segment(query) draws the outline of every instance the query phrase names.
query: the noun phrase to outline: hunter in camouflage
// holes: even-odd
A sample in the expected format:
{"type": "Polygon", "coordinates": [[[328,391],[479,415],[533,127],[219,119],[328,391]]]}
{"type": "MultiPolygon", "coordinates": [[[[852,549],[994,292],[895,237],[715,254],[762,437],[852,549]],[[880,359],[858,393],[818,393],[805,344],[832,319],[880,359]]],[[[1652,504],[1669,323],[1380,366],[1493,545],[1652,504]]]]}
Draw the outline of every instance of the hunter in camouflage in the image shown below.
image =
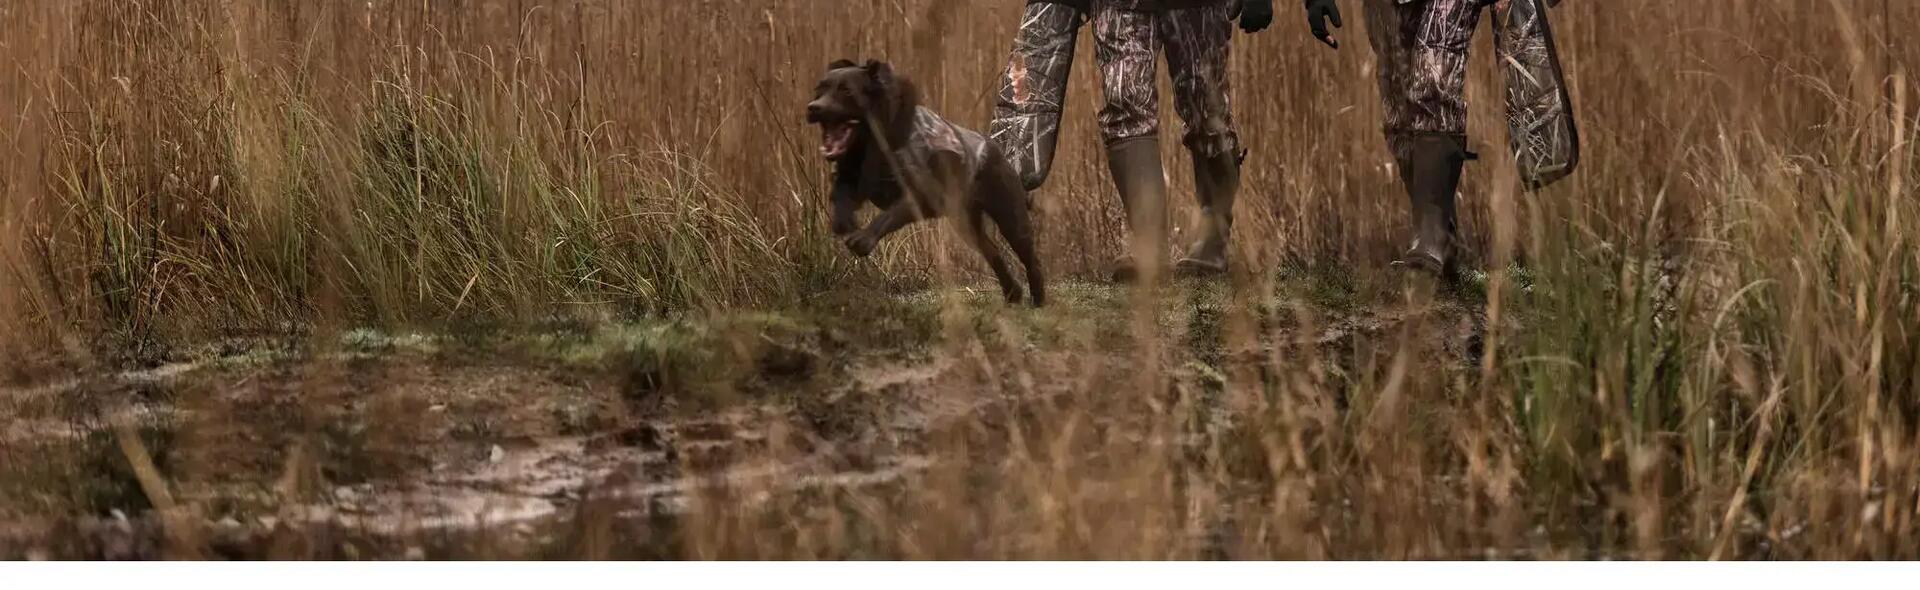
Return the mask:
{"type": "MultiPolygon", "coordinates": [[[[1411,247],[1399,264],[1442,275],[1454,273],[1457,233],[1456,196],[1464,163],[1475,157],[1467,150],[1465,85],[1468,51],[1482,10],[1497,0],[1361,0],[1369,23],[1370,43],[1378,59],[1379,85],[1384,108],[1384,133],[1410,199],[1414,229],[1411,247]]],[[[1509,92],[1508,104],[1511,138],[1522,173],[1530,187],[1539,187],[1570,172],[1578,151],[1564,83],[1546,26],[1542,0],[1500,0],[1495,15],[1502,33],[1498,45],[1509,92]]],[[[1337,48],[1325,25],[1340,26],[1336,0],[1305,0],[1309,24],[1316,37],[1337,48]]]]}
{"type": "Polygon", "coordinates": [[[1104,104],[1097,117],[1108,149],[1109,167],[1134,234],[1129,255],[1117,262],[1114,274],[1117,280],[1133,280],[1139,273],[1134,260],[1141,258],[1156,272],[1161,267],[1165,241],[1165,178],[1159,155],[1158,91],[1155,62],[1164,54],[1174,86],[1176,111],[1187,124],[1182,139],[1194,159],[1198,197],[1203,211],[1201,237],[1178,267],[1195,273],[1224,271],[1232,208],[1239,184],[1240,149],[1229,104],[1228,57],[1234,19],[1250,32],[1262,29],[1272,20],[1271,0],[1087,0],[1072,2],[1034,0],[1030,3],[1005,74],[991,134],[1014,159],[1029,189],[1037,188],[1047,176],[1056,140],[1075,34],[1088,15],[1093,25],[1096,56],[1101,72],[1104,104]]]}

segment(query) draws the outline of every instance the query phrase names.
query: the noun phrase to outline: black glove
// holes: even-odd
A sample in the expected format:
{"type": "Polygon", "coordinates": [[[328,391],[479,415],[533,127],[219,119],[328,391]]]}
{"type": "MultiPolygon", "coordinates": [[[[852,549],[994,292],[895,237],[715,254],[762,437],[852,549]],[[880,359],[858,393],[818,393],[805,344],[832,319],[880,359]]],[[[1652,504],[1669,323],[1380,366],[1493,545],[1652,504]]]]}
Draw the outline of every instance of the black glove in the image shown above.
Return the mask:
{"type": "Polygon", "coordinates": [[[1326,25],[1330,21],[1334,28],[1342,28],[1343,24],[1336,0],[1304,0],[1307,19],[1311,31],[1316,38],[1335,49],[1339,47],[1338,41],[1332,36],[1326,25]]]}
{"type": "Polygon", "coordinates": [[[1240,28],[1247,33],[1256,33],[1265,29],[1272,24],[1274,16],[1272,0],[1240,0],[1237,10],[1240,28]]]}

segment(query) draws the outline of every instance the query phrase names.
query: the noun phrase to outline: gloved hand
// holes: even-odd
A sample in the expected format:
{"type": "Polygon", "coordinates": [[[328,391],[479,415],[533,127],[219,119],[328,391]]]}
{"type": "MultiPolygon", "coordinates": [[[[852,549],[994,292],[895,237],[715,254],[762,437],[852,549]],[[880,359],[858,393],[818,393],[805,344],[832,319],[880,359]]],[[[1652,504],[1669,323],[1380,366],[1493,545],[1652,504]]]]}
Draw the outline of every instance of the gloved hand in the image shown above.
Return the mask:
{"type": "Polygon", "coordinates": [[[1336,0],[1304,0],[1307,19],[1311,31],[1316,38],[1335,49],[1339,47],[1338,41],[1331,34],[1326,25],[1330,21],[1335,28],[1342,28],[1343,24],[1336,0]]]}
{"type": "Polygon", "coordinates": [[[1272,0],[1241,0],[1236,10],[1240,28],[1247,33],[1256,33],[1265,29],[1272,24],[1274,16],[1272,0]]]}

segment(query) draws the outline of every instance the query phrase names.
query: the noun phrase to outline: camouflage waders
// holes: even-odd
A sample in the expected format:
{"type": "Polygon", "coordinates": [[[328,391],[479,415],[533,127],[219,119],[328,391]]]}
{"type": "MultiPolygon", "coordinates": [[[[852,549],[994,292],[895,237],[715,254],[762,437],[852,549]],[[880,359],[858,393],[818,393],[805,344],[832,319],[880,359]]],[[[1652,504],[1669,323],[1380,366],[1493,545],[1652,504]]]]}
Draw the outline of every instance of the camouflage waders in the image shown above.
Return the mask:
{"type": "MultiPolygon", "coordinates": [[[[1468,51],[1482,9],[1496,0],[1365,0],[1371,44],[1379,60],[1379,84],[1385,112],[1384,132],[1409,194],[1415,229],[1413,243],[1403,263],[1444,274],[1452,272],[1457,226],[1455,203],[1461,167],[1475,156],[1467,151],[1465,86],[1468,51]]],[[[1541,0],[1509,0],[1496,8],[1497,47],[1507,88],[1507,115],[1510,137],[1521,177],[1530,189],[1546,185],[1570,173],[1578,158],[1578,141],[1564,81],[1541,0]]]]}
{"type": "Polygon", "coordinates": [[[1138,272],[1133,260],[1141,261],[1157,275],[1165,253],[1165,181],[1159,153],[1158,92],[1155,64],[1164,52],[1175,94],[1175,109],[1186,125],[1183,140],[1194,160],[1198,200],[1204,213],[1200,240],[1179,265],[1183,271],[1217,272],[1225,269],[1232,208],[1239,184],[1240,151],[1230,108],[1228,69],[1229,46],[1233,31],[1231,0],[1162,3],[1143,9],[1143,0],[1111,0],[1095,3],[1093,18],[1096,55],[1101,71],[1104,102],[1098,118],[1108,150],[1109,165],[1133,230],[1132,260],[1121,260],[1116,266],[1116,280],[1133,280],[1138,272]]]}
{"type": "MultiPolygon", "coordinates": [[[[1165,181],[1158,150],[1158,93],[1155,64],[1164,51],[1175,88],[1176,110],[1186,123],[1184,142],[1193,154],[1199,198],[1204,214],[1202,237],[1182,266],[1196,271],[1223,270],[1233,200],[1239,184],[1240,151],[1228,101],[1227,59],[1233,24],[1231,16],[1235,0],[1030,0],[1005,69],[989,134],[1009,154],[1029,191],[1039,188],[1049,175],[1061,120],[1078,31],[1091,15],[1105,101],[1098,118],[1108,149],[1109,167],[1128,213],[1129,226],[1147,234],[1137,239],[1133,253],[1149,257],[1157,269],[1164,239],[1165,181]]],[[[1136,272],[1129,260],[1122,260],[1115,272],[1117,278],[1131,279],[1136,272]]]]}
{"type": "Polygon", "coordinates": [[[1401,264],[1439,274],[1452,274],[1457,231],[1456,194],[1463,165],[1473,157],[1466,149],[1466,105],[1465,86],[1468,51],[1485,0],[1364,0],[1371,45],[1378,59],[1379,83],[1384,109],[1384,132],[1410,200],[1414,231],[1413,242],[1401,264]]]}

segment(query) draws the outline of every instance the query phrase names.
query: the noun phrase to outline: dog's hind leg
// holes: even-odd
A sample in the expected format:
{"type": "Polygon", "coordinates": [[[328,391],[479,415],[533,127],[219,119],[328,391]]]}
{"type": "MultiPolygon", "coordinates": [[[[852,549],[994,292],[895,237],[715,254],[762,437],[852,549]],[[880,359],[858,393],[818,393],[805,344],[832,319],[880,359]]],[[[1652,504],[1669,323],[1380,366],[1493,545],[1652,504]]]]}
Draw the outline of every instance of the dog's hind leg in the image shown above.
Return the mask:
{"type": "Polygon", "coordinates": [[[1034,238],[1029,214],[1024,208],[1010,207],[993,216],[1002,236],[1008,243],[1017,258],[1025,269],[1028,289],[1031,295],[1031,302],[1035,307],[1044,306],[1046,299],[1045,278],[1035,250],[1034,238]]]}
{"type": "Polygon", "coordinates": [[[995,220],[1002,234],[1025,269],[1032,305],[1039,307],[1046,303],[1045,277],[1036,252],[1030,214],[1024,207],[1016,207],[1004,214],[1005,221],[995,220]]]}
{"type": "Polygon", "coordinates": [[[1012,168],[1004,163],[991,171],[980,187],[984,194],[977,195],[986,215],[990,217],[1026,271],[1027,287],[1034,307],[1044,306],[1046,299],[1045,278],[1036,252],[1034,231],[1027,193],[1012,168]]]}
{"type": "Polygon", "coordinates": [[[981,209],[975,207],[966,215],[959,218],[962,235],[981,253],[1001,286],[1006,301],[1011,304],[1018,304],[1024,297],[1023,290],[1012,274],[1010,269],[996,245],[990,240],[985,228],[986,220],[981,209]]]}

